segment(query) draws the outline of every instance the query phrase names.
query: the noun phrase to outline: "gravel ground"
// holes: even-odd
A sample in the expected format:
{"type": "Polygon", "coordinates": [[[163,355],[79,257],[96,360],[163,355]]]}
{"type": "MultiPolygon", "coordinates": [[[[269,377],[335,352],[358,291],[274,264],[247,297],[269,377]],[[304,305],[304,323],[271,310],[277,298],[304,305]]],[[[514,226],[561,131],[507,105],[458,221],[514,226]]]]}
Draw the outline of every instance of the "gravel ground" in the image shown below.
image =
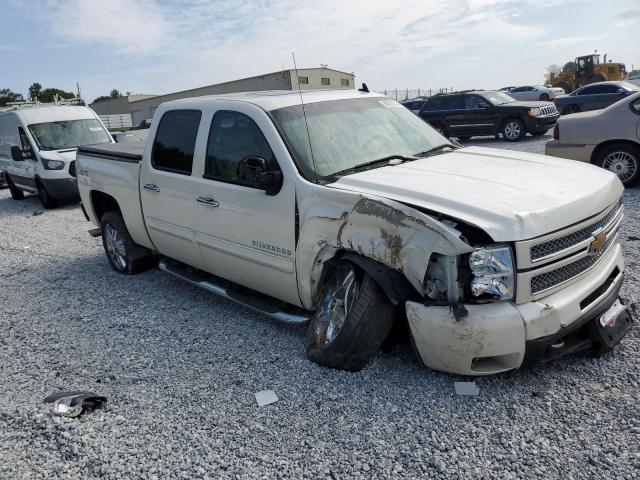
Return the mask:
{"type": "MultiPolygon", "coordinates": [[[[321,368],[307,360],[304,351],[304,328],[282,325],[154,270],[135,276],[120,276],[109,269],[100,241],[85,233],[90,227],[76,205],[43,212],[35,197],[17,203],[2,189],[0,201],[0,478],[333,478],[638,478],[640,467],[640,370],[640,328],[637,324],[615,351],[599,359],[580,354],[546,366],[477,380],[479,397],[455,396],[453,382],[461,378],[434,372],[417,364],[406,344],[380,355],[361,373],[349,373],[321,368]],[[109,397],[108,407],[72,420],[51,417],[41,399],[57,389],[89,389],[109,397]],[[258,408],[253,393],[273,388],[280,401],[258,408]]],[[[626,192],[627,217],[622,234],[628,265],[623,296],[632,302],[640,301],[640,188],[626,192]]],[[[482,139],[466,143],[541,151],[546,139],[528,139],[516,145],[482,139]]]]}

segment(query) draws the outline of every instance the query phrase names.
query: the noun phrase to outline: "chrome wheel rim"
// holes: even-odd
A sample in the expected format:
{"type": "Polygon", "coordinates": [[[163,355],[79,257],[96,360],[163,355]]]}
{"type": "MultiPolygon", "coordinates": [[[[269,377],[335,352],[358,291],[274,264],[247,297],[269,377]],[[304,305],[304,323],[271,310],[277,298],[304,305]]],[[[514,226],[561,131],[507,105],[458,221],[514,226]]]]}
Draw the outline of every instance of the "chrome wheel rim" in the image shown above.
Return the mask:
{"type": "Polygon", "coordinates": [[[318,311],[315,323],[315,339],[318,346],[324,347],[332,343],[336,338],[344,324],[355,301],[358,288],[358,283],[355,271],[352,265],[345,263],[338,267],[325,289],[323,295],[318,311]]]}
{"type": "Polygon", "coordinates": [[[118,268],[121,270],[125,270],[127,265],[126,258],[126,250],[123,239],[116,229],[115,229],[108,223],[106,223],[104,232],[105,238],[105,242],[107,253],[114,264],[118,268]]]}
{"type": "Polygon", "coordinates": [[[514,139],[518,137],[520,135],[521,131],[520,125],[516,122],[510,122],[505,125],[504,133],[505,135],[508,139],[514,139]]]}
{"type": "Polygon", "coordinates": [[[616,174],[623,183],[629,181],[636,175],[638,168],[638,161],[629,153],[625,151],[616,151],[618,152],[613,152],[607,155],[604,160],[602,166],[606,169],[611,171],[616,174]]]}

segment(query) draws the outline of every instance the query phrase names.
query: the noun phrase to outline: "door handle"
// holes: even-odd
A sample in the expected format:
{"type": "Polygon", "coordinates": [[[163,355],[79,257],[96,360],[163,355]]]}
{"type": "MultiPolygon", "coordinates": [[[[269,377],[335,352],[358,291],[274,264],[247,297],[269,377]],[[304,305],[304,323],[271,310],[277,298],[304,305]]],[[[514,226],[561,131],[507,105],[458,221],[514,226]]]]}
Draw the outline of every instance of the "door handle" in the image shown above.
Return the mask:
{"type": "Polygon", "coordinates": [[[157,185],[149,183],[150,184],[144,184],[143,188],[144,187],[147,190],[153,192],[159,192],[160,190],[160,189],[157,185]]]}
{"type": "Polygon", "coordinates": [[[200,196],[202,197],[197,197],[197,202],[202,203],[200,204],[206,205],[212,207],[219,207],[219,202],[214,199],[215,198],[209,197],[204,197],[200,196]]]}

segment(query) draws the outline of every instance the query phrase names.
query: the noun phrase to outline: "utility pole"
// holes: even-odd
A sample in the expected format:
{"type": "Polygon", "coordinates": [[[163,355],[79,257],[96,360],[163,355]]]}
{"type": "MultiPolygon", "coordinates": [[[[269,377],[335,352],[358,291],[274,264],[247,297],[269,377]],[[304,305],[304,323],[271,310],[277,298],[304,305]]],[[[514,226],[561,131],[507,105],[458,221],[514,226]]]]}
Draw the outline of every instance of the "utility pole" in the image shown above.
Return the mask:
{"type": "Polygon", "coordinates": [[[79,83],[78,82],[76,83],[77,89],[77,98],[80,99],[81,99],[81,91],[79,83]]]}

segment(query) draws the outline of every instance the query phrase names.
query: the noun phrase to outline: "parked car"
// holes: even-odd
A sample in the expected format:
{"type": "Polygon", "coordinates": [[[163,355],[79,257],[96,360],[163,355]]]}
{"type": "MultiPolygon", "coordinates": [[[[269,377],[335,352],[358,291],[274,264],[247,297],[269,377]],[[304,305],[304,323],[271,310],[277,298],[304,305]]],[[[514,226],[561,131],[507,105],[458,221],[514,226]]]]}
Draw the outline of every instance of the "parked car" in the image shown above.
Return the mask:
{"type": "Polygon", "coordinates": [[[537,85],[533,86],[522,86],[511,89],[507,93],[516,100],[535,101],[537,100],[542,101],[548,101],[557,96],[565,93],[562,88],[547,87],[542,85],[537,85]]]}
{"type": "Polygon", "coordinates": [[[405,320],[421,360],[430,368],[465,375],[485,375],[509,370],[591,347],[600,352],[610,349],[631,329],[631,313],[619,303],[618,295],[623,279],[624,263],[617,235],[623,215],[622,186],[614,174],[585,165],[535,154],[478,147],[458,148],[397,102],[379,94],[347,91],[282,92],[250,92],[179,100],[161,104],[156,111],[146,146],[119,144],[81,148],[78,153],[78,184],[88,218],[98,227],[91,234],[101,235],[107,257],[114,271],[134,274],[150,266],[155,254],[162,256],[160,268],[189,282],[287,322],[309,322],[306,340],[308,357],[321,365],[348,370],[360,370],[380,348],[395,322],[405,320]]]}
{"type": "Polygon", "coordinates": [[[554,126],[559,115],[554,105],[548,102],[525,102],[517,101],[505,93],[493,91],[473,91],[467,92],[433,96],[426,101],[418,115],[445,136],[457,137],[464,140],[473,136],[502,134],[503,138],[509,141],[518,141],[525,137],[528,132],[536,136],[543,135],[554,126]]]}
{"type": "Polygon", "coordinates": [[[426,100],[426,97],[420,97],[418,98],[406,100],[400,103],[403,105],[403,106],[411,111],[416,114],[418,114],[424,104],[426,100]]]}
{"type": "Polygon", "coordinates": [[[514,86],[507,86],[509,87],[504,87],[499,89],[499,91],[505,92],[507,93],[517,87],[514,86]]]}
{"type": "Polygon", "coordinates": [[[623,98],[633,94],[640,90],[640,87],[624,81],[610,81],[591,84],[582,87],[569,94],[556,96],[553,101],[561,115],[571,114],[583,111],[598,110],[609,106],[623,98]]]}
{"type": "Polygon", "coordinates": [[[616,173],[625,186],[636,184],[640,177],[640,91],[605,109],[593,112],[586,112],[562,117],[558,122],[554,132],[554,140],[547,143],[545,154],[591,163],[616,173]]]}
{"type": "Polygon", "coordinates": [[[87,107],[71,106],[44,105],[24,107],[0,113],[0,170],[3,171],[13,199],[20,200],[24,198],[24,192],[37,193],[44,208],[54,208],[60,200],[79,198],[77,186],[74,176],[76,150],[78,146],[113,142],[112,138],[94,111],[87,107]]]}

